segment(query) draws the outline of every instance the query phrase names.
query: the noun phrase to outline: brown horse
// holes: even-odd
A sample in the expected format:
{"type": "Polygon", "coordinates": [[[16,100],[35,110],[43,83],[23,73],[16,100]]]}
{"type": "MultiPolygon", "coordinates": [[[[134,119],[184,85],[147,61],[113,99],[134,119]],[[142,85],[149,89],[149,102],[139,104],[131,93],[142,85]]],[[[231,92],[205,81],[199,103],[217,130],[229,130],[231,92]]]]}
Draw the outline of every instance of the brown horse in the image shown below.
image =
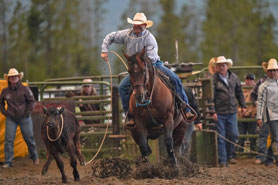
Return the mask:
{"type": "Polygon", "coordinates": [[[181,112],[175,102],[175,97],[172,92],[159,77],[158,73],[150,60],[144,56],[145,50],[143,49],[142,51],[131,56],[124,54],[128,62],[128,72],[130,76],[130,79],[133,90],[130,97],[129,104],[129,111],[134,117],[136,126],[130,130],[135,141],[139,146],[143,160],[147,156],[152,152],[148,144],[148,139],[156,139],[163,134],[165,135],[165,143],[170,161],[170,164],[175,165],[177,162],[175,152],[178,152],[181,144],[183,140],[187,125],[187,124],[181,112]]]}

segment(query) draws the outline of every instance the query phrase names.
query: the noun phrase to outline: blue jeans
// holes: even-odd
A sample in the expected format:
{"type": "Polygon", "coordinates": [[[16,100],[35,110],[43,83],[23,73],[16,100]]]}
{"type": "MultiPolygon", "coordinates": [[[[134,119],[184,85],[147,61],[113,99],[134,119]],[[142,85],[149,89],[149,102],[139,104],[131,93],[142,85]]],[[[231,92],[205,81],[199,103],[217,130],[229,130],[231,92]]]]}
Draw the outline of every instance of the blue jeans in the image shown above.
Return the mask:
{"type": "Polygon", "coordinates": [[[183,142],[181,146],[181,153],[185,155],[188,159],[190,156],[191,144],[192,138],[192,136],[191,138],[193,132],[194,126],[194,122],[191,122],[190,124],[189,122],[186,128],[186,131],[184,137],[183,142]]]}
{"type": "Polygon", "coordinates": [[[275,121],[269,121],[268,123],[270,128],[271,138],[271,146],[273,154],[277,161],[278,157],[278,120],[273,120],[275,121]]]}
{"type": "MultiPolygon", "coordinates": [[[[231,141],[235,143],[239,135],[238,130],[237,119],[237,115],[236,113],[232,113],[230,114],[217,114],[218,118],[218,121],[216,126],[217,130],[218,133],[226,138],[231,141]]],[[[218,151],[219,163],[225,163],[232,158],[235,152],[235,148],[234,144],[230,143],[231,142],[226,142],[223,138],[219,137],[218,138],[218,151]]]]}
{"type": "MultiPolygon", "coordinates": [[[[163,72],[166,76],[168,76],[172,84],[174,85],[176,93],[180,96],[185,103],[188,104],[188,99],[184,90],[182,86],[181,80],[179,78],[176,73],[175,73],[163,65],[162,62],[158,61],[155,66],[156,66],[156,68],[163,72]]],[[[131,86],[130,77],[128,74],[121,82],[119,85],[119,93],[121,98],[124,111],[127,112],[129,107],[129,103],[130,93],[129,91],[131,86]]],[[[186,111],[188,112],[191,110],[188,108],[186,108],[186,111]]]]}
{"type": "Polygon", "coordinates": [[[4,150],[5,156],[5,163],[10,164],[12,163],[12,160],[14,156],[14,141],[16,133],[17,127],[19,124],[21,131],[22,135],[28,147],[29,155],[32,160],[34,160],[38,158],[38,153],[37,153],[35,141],[33,135],[33,127],[32,120],[30,116],[29,116],[22,119],[17,123],[12,119],[8,117],[6,118],[5,141],[5,146],[4,150]]]}
{"type": "Polygon", "coordinates": [[[258,159],[264,162],[266,160],[265,156],[262,156],[267,154],[267,141],[269,133],[269,125],[267,123],[263,123],[262,127],[260,129],[258,141],[258,153],[262,154],[263,155],[258,155],[257,154],[256,159],[258,159]]]}

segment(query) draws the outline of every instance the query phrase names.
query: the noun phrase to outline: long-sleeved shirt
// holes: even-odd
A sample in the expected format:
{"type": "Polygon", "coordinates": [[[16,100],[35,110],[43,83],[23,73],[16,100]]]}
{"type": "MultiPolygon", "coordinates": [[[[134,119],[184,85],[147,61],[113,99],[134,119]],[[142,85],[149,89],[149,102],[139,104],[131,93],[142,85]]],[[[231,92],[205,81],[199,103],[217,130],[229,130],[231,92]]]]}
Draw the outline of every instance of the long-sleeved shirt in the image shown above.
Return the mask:
{"type": "Polygon", "coordinates": [[[268,112],[270,121],[277,120],[278,120],[278,80],[276,79],[272,79],[268,78],[260,85],[258,93],[257,108],[257,119],[263,119],[263,117],[265,122],[266,120],[266,109],[268,112]]]}
{"type": "Polygon", "coordinates": [[[19,82],[16,87],[11,87],[10,84],[7,88],[3,89],[3,90],[0,96],[0,109],[3,114],[7,117],[9,117],[15,120],[16,121],[18,121],[23,118],[30,115],[34,107],[35,103],[35,99],[32,92],[29,87],[25,86],[24,86],[19,82]],[[6,102],[8,106],[6,111],[5,106],[6,102]]]}
{"type": "Polygon", "coordinates": [[[112,43],[121,44],[125,44],[126,46],[127,51],[126,52],[128,56],[131,56],[139,51],[140,53],[145,46],[147,57],[151,60],[153,64],[157,62],[160,58],[158,55],[158,46],[155,37],[147,30],[146,29],[138,36],[131,30],[133,29],[126,29],[124,30],[117,31],[109,34],[104,38],[102,45],[102,52],[107,52],[109,51],[109,47],[112,43]]]}

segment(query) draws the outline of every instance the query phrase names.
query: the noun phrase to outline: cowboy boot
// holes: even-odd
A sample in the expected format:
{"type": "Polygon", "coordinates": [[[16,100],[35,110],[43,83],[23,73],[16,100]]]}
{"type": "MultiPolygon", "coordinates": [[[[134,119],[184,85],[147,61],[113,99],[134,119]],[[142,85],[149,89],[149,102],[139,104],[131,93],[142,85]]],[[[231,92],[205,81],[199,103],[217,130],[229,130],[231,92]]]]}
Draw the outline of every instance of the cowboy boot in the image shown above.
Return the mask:
{"type": "Polygon", "coordinates": [[[185,114],[186,119],[191,120],[195,115],[190,112],[186,112],[186,110],[185,110],[188,106],[184,101],[180,103],[180,105],[185,114]]]}
{"type": "Polygon", "coordinates": [[[126,115],[125,124],[126,122],[126,127],[132,128],[135,127],[135,121],[133,115],[128,111],[126,115]]]}

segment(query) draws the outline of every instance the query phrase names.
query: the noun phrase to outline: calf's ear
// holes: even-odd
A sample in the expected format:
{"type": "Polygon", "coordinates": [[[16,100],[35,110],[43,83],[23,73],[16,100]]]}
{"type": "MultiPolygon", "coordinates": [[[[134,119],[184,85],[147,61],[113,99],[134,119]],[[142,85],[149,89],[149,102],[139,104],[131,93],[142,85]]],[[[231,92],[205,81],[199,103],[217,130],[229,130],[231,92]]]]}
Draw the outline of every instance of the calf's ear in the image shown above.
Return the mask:
{"type": "Polygon", "coordinates": [[[44,114],[47,114],[48,110],[44,105],[43,110],[44,114]]]}
{"type": "Polygon", "coordinates": [[[60,114],[62,114],[63,110],[64,112],[64,107],[57,107],[57,112],[60,114]]]}

